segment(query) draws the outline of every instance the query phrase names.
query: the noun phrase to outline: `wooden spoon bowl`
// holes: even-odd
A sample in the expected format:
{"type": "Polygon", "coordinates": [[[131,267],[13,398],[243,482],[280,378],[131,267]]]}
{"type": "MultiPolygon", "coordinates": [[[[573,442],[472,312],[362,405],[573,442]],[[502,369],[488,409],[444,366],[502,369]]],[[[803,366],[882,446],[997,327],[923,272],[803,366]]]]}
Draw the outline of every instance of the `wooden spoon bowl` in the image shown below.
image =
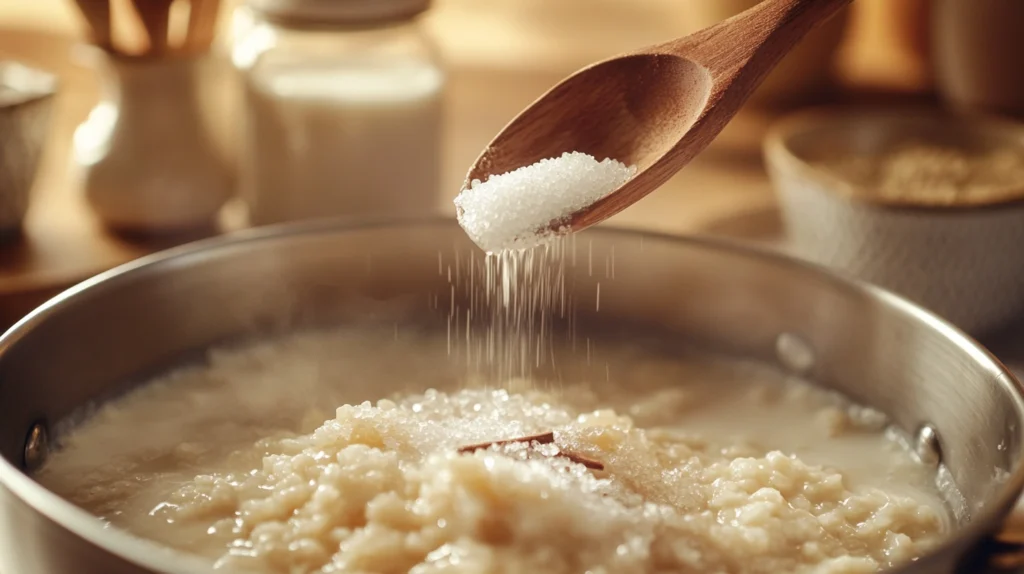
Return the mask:
{"type": "Polygon", "coordinates": [[[773,67],[810,30],[848,4],[852,0],[766,0],[747,11],[694,34],[585,67],[561,82],[513,119],[486,148],[469,171],[464,186],[549,158],[573,151],[583,152],[600,159],[611,158],[636,167],[636,174],[618,189],[568,217],[547,223],[552,230],[580,230],[616,214],[660,186],[685,165],[715,138],[773,67]]]}
{"type": "Polygon", "coordinates": [[[669,54],[636,54],[595,64],[577,72],[552,89],[509,125],[491,142],[470,171],[469,179],[484,179],[491,174],[500,174],[569,151],[580,151],[598,158],[613,158],[644,171],[671,150],[676,141],[682,138],[698,118],[712,89],[712,78],[707,70],[690,60],[669,54]],[[634,85],[635,89],[623,90],[622,86],[634,85]],[[661,137],[647,137],[656,133],[661,137]]]}

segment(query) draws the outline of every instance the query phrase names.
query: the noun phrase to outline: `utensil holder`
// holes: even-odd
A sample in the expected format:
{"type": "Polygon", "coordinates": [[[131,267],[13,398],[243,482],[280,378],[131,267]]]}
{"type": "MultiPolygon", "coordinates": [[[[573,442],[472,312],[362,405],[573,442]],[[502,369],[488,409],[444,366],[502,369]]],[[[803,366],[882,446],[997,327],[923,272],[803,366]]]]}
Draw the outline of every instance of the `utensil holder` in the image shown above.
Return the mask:
{"type": "Polygon", "coordinates": [[[109,227],[134,232],[162,232],[196,228],[212,224],[233,189],[233,172],[210,135],[218,97],[231,92],[218,89],[219,60],[209,55],[165,59],[131,58],[106,54],[103,60],[103,94],[100,101],[74,135],[74,157],[82,169],[83,186],[89,203],[100,219],[109,227]]]}

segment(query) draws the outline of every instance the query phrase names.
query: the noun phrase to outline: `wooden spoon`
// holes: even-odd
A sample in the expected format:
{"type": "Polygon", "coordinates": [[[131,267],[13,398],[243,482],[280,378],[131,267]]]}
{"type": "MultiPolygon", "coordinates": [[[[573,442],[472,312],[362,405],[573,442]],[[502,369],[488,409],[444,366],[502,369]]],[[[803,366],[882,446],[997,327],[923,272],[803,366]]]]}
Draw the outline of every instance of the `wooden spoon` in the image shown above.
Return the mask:
{"type": "Polygon", "coordinates": [[[617,190],[566,218],[550,223],[552,229],[580,230],[604,220],[631,205],[667,181],[713,140],[775,65],[812,28],[849,4],[852,0],[766,0],[751,9],[695,34],[591,65],[566,78],[523,111],[494,138],[469,171],[464,188],[474,179],[481,180],[572,151],[580,151],[601,159],[612,158],[637,167],[637,173],[617,190]]]}

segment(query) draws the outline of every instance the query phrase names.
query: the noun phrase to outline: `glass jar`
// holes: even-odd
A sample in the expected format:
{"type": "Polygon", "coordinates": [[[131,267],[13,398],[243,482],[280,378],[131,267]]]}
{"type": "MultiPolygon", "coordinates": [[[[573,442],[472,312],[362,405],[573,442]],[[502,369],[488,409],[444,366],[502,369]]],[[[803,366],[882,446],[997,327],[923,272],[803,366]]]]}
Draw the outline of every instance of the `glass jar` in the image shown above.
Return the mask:
{"type": "Polygon", "coordinates": [[[244,97],[243,134],[240,143],[240,190],[249,207],[250,224],[257,225],[310,218],[343,216],[352,218],[423,214],[438,210],[440,203],[441,132],[445,75],[435,50],[416,20],[429,6],[429,0],[252,0],[236,13],[233,60],[240,73],[244,97]]]}

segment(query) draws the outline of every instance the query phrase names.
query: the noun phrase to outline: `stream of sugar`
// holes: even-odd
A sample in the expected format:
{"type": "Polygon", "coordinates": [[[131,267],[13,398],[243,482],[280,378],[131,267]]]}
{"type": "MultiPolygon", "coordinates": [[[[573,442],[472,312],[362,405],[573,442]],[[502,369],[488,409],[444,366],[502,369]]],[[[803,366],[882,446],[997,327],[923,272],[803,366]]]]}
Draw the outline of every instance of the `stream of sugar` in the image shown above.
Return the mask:
{"type": "MultiPolygon", "coordinates": [[[[480,262],[476,253],[456,257],[454,278],[449,267],[451,301],[448,322],[449,354],[464,354],[469,367],[496,381],[529,376],[548,361],[557,372],[552,350],[557,323],[575,348],[575,318],[572,300],[572,285],[567,286],[566,263],[576,266],[575,235],[558,231],[560,223],[575,212],[603,198],[626,182],[636,172],[635,168],[611,159],[600,161],[587,154],[572,152],[489,178],[486,182],[474,181],[455,200],[459,221],[471,239],[488,253],[480,262]],[[462,288],[466,304],[460,306],[456,292],[462,288]]],[[[605,278],[614,277],[614,253],[605,262],[605,278]]],[[[588,244],[587,267],[591,276],[594,266],[592,250],[588,244]]],[[[598,285],[597,302],[599,311],[601,289],[598,285]]]]}
{"type": "Polygon", "coordinates": [[[568,272],[574,259],[571,254],[576,239],[570,236],[555,238],[544,244],[528,250],[507,250],[482,256],[479,252],[456,253],[448,278],[450,291],[448,317],[448,350],[450,355],[463,361],[470,370],[490,380],[500,381],[529,376],[544,365],[555,369],[553,347],[558,336],[566,337],[571,345],[575,333],[574,310],[568,272]]]}

